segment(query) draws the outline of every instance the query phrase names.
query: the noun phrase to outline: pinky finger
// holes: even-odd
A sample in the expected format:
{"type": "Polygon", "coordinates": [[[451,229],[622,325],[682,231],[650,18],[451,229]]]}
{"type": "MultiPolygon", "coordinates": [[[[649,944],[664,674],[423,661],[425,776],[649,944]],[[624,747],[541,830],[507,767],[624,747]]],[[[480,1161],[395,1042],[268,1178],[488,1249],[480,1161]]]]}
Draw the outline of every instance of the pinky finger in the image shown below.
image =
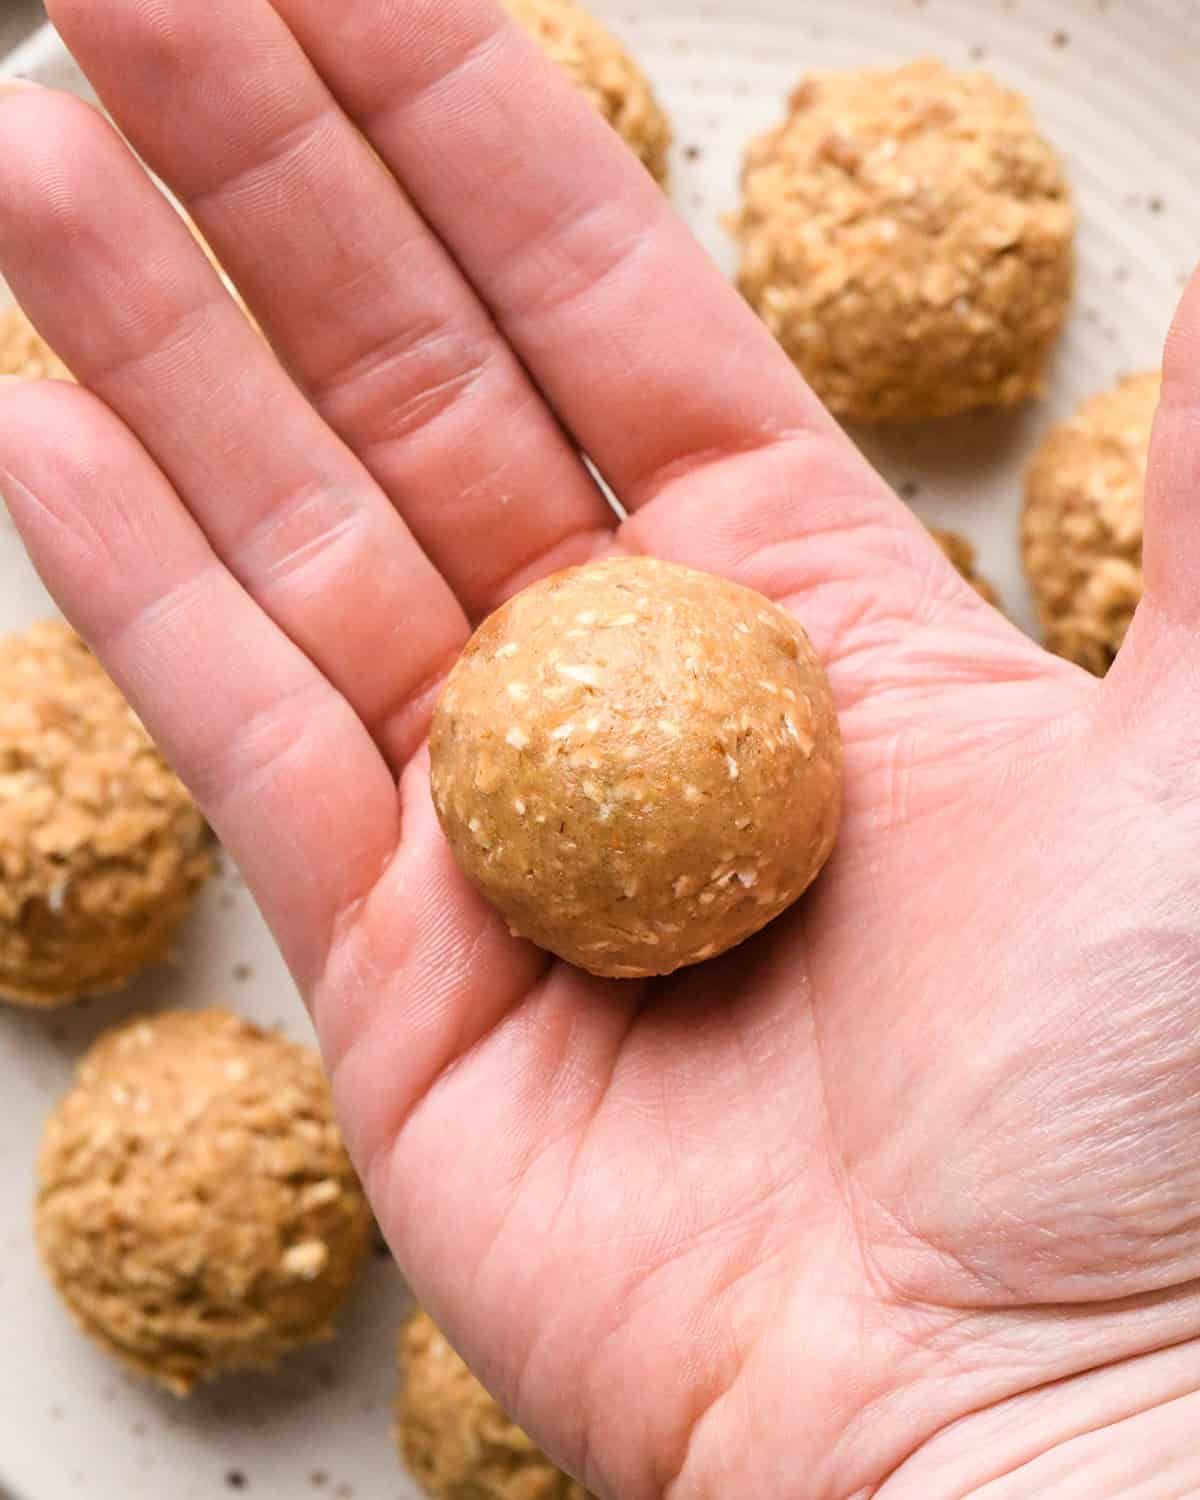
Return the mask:
{"type": "Polygon", "coordinates": [[[223,565],[144,449],[108,408],[83,389],[55,382],[6,384],[0,395],[0,490],[38,571],[67,617],[88,641],[190,789],[247,880],[304,991],[318,975],[341,912],[365,895],[398,841],[399,807],[394,781],[365,728],[341,696],[245,592],[223,565]]]}

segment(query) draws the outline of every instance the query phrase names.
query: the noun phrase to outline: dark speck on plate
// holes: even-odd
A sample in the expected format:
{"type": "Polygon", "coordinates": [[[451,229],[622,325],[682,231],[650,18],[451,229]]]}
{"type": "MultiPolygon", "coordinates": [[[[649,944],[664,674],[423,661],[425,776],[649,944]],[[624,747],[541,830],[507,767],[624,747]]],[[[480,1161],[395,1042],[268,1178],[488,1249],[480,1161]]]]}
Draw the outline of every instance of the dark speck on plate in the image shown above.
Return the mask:
{"type": "Polygon", "coordinates": [[[227,1472],[225,1481],[228,1488],[239,1491],[244,1490],[248,1488],[248,1481],[246,1476],[241,1470],[231,1470],[227,1472]]]}

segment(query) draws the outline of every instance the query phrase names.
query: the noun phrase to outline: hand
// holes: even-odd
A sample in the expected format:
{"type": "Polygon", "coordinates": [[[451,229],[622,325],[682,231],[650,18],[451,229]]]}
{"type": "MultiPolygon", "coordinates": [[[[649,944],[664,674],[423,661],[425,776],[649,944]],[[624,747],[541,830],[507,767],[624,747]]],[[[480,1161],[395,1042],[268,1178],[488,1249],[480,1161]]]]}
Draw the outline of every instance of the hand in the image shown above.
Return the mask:
{"type": "Polygon", "coordinates": [[[23,303],[84,384],[9,388],[0,411],[0,485],[40,571],[183,773],[250,882],[316,1017],[348,1137],[396,1254],[418,1293],[517,1416],[597,1492],[627,1500],[1176,1496],[1200,1487],[1200,1166],[1196,577],[1200,562],[1200,284],[1191,291],[1170,350],[1149,497],[1146,599],[1116,669],[1101,683],[1046,655],[975,598],[847,442],[606,128],[484,0],[51,0],[51,14],[131,141],[185,202],[271,339],[279,360],[246,323],[181,224],[99,116],[73,99],[23,90],[0,103],[0,259],[23,303]],[[539,573],[625,547],[734,576],[795,608],[830,667],[846,741],[847,812],[837,854],[815,891],[755,942],[655,985],[601,983],[515,941],[457,874],[432,814],[423,741],[436,691],[475,620],[539,573]],[[589,452],[630,511],[617,528],[575,450],[589,452]]]}

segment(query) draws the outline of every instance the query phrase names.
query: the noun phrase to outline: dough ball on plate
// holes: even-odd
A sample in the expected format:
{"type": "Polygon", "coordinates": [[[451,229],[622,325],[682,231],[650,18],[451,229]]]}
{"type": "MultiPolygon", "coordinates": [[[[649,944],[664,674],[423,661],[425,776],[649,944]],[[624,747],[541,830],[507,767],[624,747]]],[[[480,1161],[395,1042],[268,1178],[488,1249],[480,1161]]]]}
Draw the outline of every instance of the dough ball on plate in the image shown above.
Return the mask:
{"type": "Polygon", "coordinates": [[[981,73],[958,73],[926,60],[899,68],[812,73],[799,85],[784,123],[751,143],[745,160],[742,207],[734,228],[742,250],[738,284],[831,411],[840,417],[867,423],[901,422],[948,416],[974,408],[1015,405],[1041,393],[1046,362],[1064,321],[1072,289],[1074,214],[1063,168],[1020,96],[981,73]]]}
{"type": "Polygon", "coordinates": [[[22,309],[14,303],[0,309],[0,374],[28,379],[52,378],[71,379],[70,373],[67,368],[33,326],[22,309]]]}
{"type": "Polygon", "coordinates": [[[431,738],[433,796],[444,830],[462,869],[504,915],[515,933],[594,973],[616,978],[662,974],[721,953],[761,929],[809,887],[831,851],[839,819],[841,742],[824,669],[795,618],[753,591],[704,573],[646,558],[618,558],[555,574],[525,590],[484,621],[451,674],[434,715],[431,738]]]}
{"type": "Polygon", "coordinates": [[[163,956],[213,866],[213,840],[190,795],[162,759],[137,717],[79,637],[65,624],[51,621],[0,639],[0,998],[33,1006],[52,1006],[120,987],[163,956]]]}
{"type": "Polygon", "coordinates": [[[1142,550],[1145,482],[1151,430],[1162,384],[1158,371],[1133,375],[1085,402],[1071,419],[1054,428],[1044,440],[1028,469],[1021,532],[1024,563],[1049,649],[1101,676],[1108,670],[1123,640],[1143,591],[1142,550]]]}
{"type": "Polygon", "coordinates": [[[930,531],[939,548],[960,574],[986,602],[999,608],[1000,602],[997,592],[990,582],[976,571],[976,550],[967,538],[951,530],[931,526],[930,531]]]}
{"type": "Polygon", "coordinates": [[[670,123],[655,96],[649,80],[627,50],[588,10],[570,0],[503,0],[509,13],[539,44],[550,59],[562,69],[585,94],[660,183],[667,184],[672,133],[670,123]]]}
{"type": "Polygon", "coordinates": [[[399,1343],[403,1384],[396,1405],[396,1439],[406,1463],[423,1490],[435,1500],[588,1500],[586,1490],[559,1470],[503,1412],[423,1310],[417,1310],[405,1326],[399,1343]]]}
{"type": "Polygon", "coordinates": [[[167,1013],[110,1031],[84,1057],[72,1088],[47,1122],[39,1162],[35,1227],[45,1267],[79,1326],[113,1356],[183,1396],[199,1381],[248,1367],[269,1366],[290,1349],[325,1338],[368,1246],[371,1217],[334,1122],[326,1080],[315,1052],[216,1010],[167,1013]]]}

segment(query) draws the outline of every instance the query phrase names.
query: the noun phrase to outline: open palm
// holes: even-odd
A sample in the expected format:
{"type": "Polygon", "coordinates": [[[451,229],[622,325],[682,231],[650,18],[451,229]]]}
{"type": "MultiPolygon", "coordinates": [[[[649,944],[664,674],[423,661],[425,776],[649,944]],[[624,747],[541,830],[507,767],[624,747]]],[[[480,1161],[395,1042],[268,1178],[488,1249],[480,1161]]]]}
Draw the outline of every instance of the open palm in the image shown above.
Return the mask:
{"type": "Polygon", "coordinates": [[[190,209],[272,342],[262,343],[109,125],[79,102],[30,90],[0,103],[0,257],[18,295],[84,384],[10,388],[0,416],[0,486],[43,576],[172,756],[247,877],[314,1012],[348,1136],[392,1245],[416,1289],[502,1398],[592,1489],[621,1498],[1075,1496],[1191,1494],[1200,1374],[1198,811],[1193,784],[1197,530],[1188,504],[1200,484],[1200,292],[1170,353],[1150,499],[1146,599],[1119,665],[1102,685],[1044,654],[976,598],[846,441],[613,136],[484,0],[52,0],[51,12],[124,132],[190,209]],[[795,608],[829,666],[846,740],[846,816],[835,860],[801,906],[724,959],[652,984],[595,981],[514,940],[456,872],[430,806],[424,738],[437,689],[474,622],[518,586],[551,569],[619,548],[656,553],[736,578],[795,608]],[[590,454],[631,514],[618,527],[577,454],[590,454]]]}

